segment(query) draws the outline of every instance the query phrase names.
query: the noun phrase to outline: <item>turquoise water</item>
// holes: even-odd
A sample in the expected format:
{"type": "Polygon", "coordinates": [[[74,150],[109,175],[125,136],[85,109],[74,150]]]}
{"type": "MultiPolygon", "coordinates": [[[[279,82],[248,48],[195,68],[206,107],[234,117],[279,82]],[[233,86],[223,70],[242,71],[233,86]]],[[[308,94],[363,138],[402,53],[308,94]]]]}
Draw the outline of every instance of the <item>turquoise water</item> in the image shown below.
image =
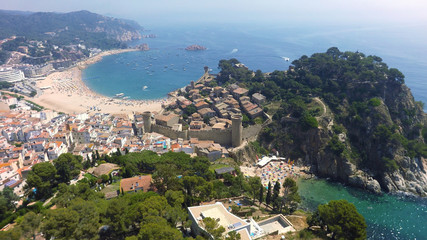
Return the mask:
{"type": "Polygon", "coordinates": [[[414,198],[390,195],[385,194],[381,195],[377,195],[365,192],[355,188],[347,187],[337,183],[332,183],[325,180],[300,180],[298,184],[299,188],[299,192],[302,197],[302,201],[301,208],[314,211],[319,204],[324,204],[332,200],[345,199],[354,204],[359,212],[364,216],[368,226],[368,237],[371,239],[427,239],[427,199],[414,198]]]}
{"type": "Polygon", "coordinates": [[[288,68],[291,61],[303,55],[310,55],[316,52],[325,52],[330,46],[336,46],[342,51],[361,51],[368,55],[378,55],[391,67],[395,67],[401,70],[406,76],[406,83],[411,89],[416,99],[427,103],[427,44],[427,32],[419,31],[419,27],[368,28],[356,27],[303,27],[239,26],[188,26],[184,27],[159,28],[150,31],[159,37],[152,39],[144,39],[132,44],[148,43],[151,49],[147,52],[132,52],[106,57],[101,61],[88,67],[83,74],[83,79],[91,89],[104,95],[113,96],[117,93],[122,92],[134,99],[154,99],[166,97],[168,92],[187,85],[191,80],[197,80],[203,73],[203,67],[208,66],[216,73],[219,60],[224,59],[236,58],[253,70],[259,69],[263,71],[283,70],[288,68]],[[197,44],[207,47],[207,51],[192,52],[184,51],[185,46],[197,44]],[[292,60],[286,63],[282,57],[288,57],[292,60]],[[148,87],[143,90],[144,85],[148,87]]]}

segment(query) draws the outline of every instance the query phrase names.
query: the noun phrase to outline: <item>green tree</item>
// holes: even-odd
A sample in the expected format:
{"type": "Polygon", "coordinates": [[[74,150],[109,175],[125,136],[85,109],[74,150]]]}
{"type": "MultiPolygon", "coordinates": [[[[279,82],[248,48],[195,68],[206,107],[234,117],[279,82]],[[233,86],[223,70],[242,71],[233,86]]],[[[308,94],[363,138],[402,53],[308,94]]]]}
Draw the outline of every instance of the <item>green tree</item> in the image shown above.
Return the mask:
{"type": "Polygon", "coordinates": [[[74,239],[96,239],[99,237],[98,233],[100,225],[100,218],[97,206],[94,201],[85,201],[80,199],[73,202],[70,207],[73,210],[78,213],[79,218],[79,222],[76,227],[72,235],[74,239]]]}
{"type": "Polygon", "coordinates": [[[111,237],[119,237],[124,235],[128,228],[128,223],[127,221],[128,219],[126,214],[129,208],[125,201],[116,198],[111,200],[110,201],[107,208],[105,213],[103,222],[111,227],[112,230],[111,237]]]}
{"type": "Polygon", "coordinates": [[[27,191],[31,191],[34,187],[35,191],[35,197],[38,199],[47,198],[51,196],[54,190],[57,185],[56,178],[56,169],[51,163],[47,162],[42,162],[44,163],[39,163],[34,165],[28,175],[27,179],[27,183],[26,187],[27,191]]]}
{"type": "Polygon", "coordinates": [[[273,191],[273,195],[271,200],[273,204],[273,208],[277,210],[278,210],[281,204],[281,199],[279,197],[281,186],[279,182],[280,181],[277,181],[274,186],[273,191]]]}
{"type": "Polygon", "coordinates": [[[264,192],[265,190],[263,185],[261,183],[260,185],[259,194],[258,198],[259,202],[259,206],[261,206],[261,204],[264,200],[264,192]]]}
{"type": "Polygon", "coordinates": [[[6,231],[0,231],[0,239],[5,240],[20,240],[22,236],[21,237],[21,232],[19,228],[13,228],[12,230],[6,231]]]}
{"type": "Polygon", "coordinates": [[[284,183],[283,184],[283,192],[284,194],[281,208],[284,206],[287,213],[291,213],[296,210],[297,206],[298,208],[298,203],[302,201],[298,193],[298,187],[295,181],[291,178],[286,178],[284,183]]]}
{"type": "Polygon", "coordinates": [[[239,240],[241,239],[241,235],[235,231],[232,231],[228,233],[225,239],[226,240],[239,240]]]}
{"type": "Polygon", "coordinates": [[[203,224],[205,229],[208,233],[212,235],[213,239],[217,240],[218,239],[222,239],[222,236],[225,231],[225,229],[224,227],[219,225],[219,224],[215,219],[208,217],[203,219],[203,224]]]}
{"type": "Polygon", "coordinates": [[[19,224],[19,227],[22,231],[24,237],[31,238],[35,239],[35,235],[39,228],[41,221],[42,218],[41,215],[39,215],[31,211],[31,212],[26,213],[23,217],[23,221],[19,224]]]}
{"type": "Polygon", "coordinates": [[[8,212],[15,210],[15,203],[13,203],[19,199],[19,197],[12,191],[14,190],[6,186],[0,193],[0,216],[8,212]]]}
{"type": "Polygon", "coordinates": [[[153,216],[151,216],[144,220],[144,223],[141,228],[138,237],[138,239],[149,240],[155,240],[159,239],[170,240],[178,240],[183,239],[182,233],[175,228],[171,227],[164,218],[153,216]]]}
{"type": "Polygon", "coordinates": [[[359,213],[354,205],[345,200],[332,200],[327,204],[319,205],[317,210],[309,221],[309,225],[318,225],[327,230],[327,232],[332,234],[332,239],[366,239],[367,235],[366,229],[367,227],[364,217],[359,213]]]}
{"type": "Polygon", "coordinates": [[[73,234],[79,223],[79,216],[77,212],[73,210],[66,208],[60,208],[53,210],[49,211],[41,227],[41,231],[45,234],[46,239],[50,239],[53,237],[56,239],[73,239],[73,234]]]}
{"type": "Polygon", "coordinates": [[[249,180],[250,193],[251,193],[253,200],[253,204],[255,203],[255,199],[259,196],[260,185],[262,188],[261,179],[258,177],[251,177],[249,180]]]}
{"type": "Polygon", "coordinates": [[[169,205],[174,206],[182,206],[183,202],[184,204],[185,197],[182,191],[178,191],[168,190],[165,194],[165,196],[167,200],[169,205]]]}
{"type": "Polygon", "coordinates": [[[58,158],[53,161],[55,167],[57,171],[57,178],[59,182],[68,183],[73,178],[79,175],[81,169],[83,168],[82,163],[82,157],[73,155],[70,153],[64,153],[66,154],[61,154],[58,158]]]}
{"type": "Polygon", "coordinates": [[[272,189],[271,182],[269,182],[267,191],[266,200],[266,204],[269,205],[271,201],[272,193],[272,189]]]}

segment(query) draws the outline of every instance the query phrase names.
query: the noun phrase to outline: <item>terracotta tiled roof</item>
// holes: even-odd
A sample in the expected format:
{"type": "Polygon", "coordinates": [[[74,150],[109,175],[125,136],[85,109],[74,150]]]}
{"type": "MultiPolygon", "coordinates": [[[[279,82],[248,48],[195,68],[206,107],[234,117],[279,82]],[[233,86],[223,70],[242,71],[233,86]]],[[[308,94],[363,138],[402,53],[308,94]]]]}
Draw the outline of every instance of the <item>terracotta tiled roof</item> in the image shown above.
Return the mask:
{"type": "Polygon", "coordinates": [[[120,182],[120,191],[126,192],[142,190],[142,191],[146,192],[151,189],[151,185],[152,179],[151,175],[146,175],[144,176],[140,176],[129,178],[122,179],[120,182]]]}

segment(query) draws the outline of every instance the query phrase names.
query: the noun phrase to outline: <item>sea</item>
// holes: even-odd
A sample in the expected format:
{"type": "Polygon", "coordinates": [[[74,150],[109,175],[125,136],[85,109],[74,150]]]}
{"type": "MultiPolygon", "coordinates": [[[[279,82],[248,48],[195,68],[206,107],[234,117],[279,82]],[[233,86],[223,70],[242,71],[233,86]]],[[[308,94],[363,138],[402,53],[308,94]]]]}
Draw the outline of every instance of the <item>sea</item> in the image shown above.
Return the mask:
{"type": "Polygon", "coordinates": [[[301,208],[310,211],[316,211],[318,204],[325,204],[332,200],[345,199],[355,205],[359,213],[363,215],[367,224],[367,234],[369,239],[427,239],[427,199],[405,195],[373,194],[357,189],[323,179],[310,179],[308,180],[298,180],[299,193],[302,198],[301,208]]]}
{"type": "MultiPolygon", "coordinates": [[[[231,24],[227,25],[198,25],[155,27],[144,31],[143,34],[155,34],[157,38],[147,38],[130,43],[133,45],[147,43],[151,50],[144,52],[131,52],[103,57],[101,61],[91,65],[83,71],[83,80],[93,91],[112,97],[122,92],[128,99],[151,100],[166,98],[168,93],[185,86],[201,77],[206,65],[214,73],[218,72],[218,60],[235,58],[253,70],[261,70],[265,72],[288,69],[292,61],[304,55],[308,56],[318,52],[324,52],[331,47],[337,47],[342,51],[358,51],[368,55],[380,56],[388,66],[399,69],[405,76],[406,85],[412,90],[415,100],[427,103],[427,39],[427,31],[422,30],[427,26],[411,25],[373,26],[307,26],[287,25],[279,26],[231,24]],[[185,47],[194,44],[205,46],[207,51],[186,51],[185,47]]],[[[299,181],[300,193],[303,199],[301,206],[308,210],[314,210],[318,205],[334,199],[346,199],[354,204],[367,221],[369,239],[427,239],[427,204],[425,199],[384,194],[380,196],[323,180],[299,181]]]]}

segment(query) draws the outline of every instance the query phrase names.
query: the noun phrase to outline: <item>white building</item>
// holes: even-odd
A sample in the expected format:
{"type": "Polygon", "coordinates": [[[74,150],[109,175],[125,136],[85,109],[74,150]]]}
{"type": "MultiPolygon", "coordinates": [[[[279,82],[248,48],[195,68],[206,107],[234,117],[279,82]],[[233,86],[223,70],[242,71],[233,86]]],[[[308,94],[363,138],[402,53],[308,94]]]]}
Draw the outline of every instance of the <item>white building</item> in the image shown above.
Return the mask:
{"type": "Polygon", "coordinates": [[[0,81],[13,82],[17,82],[21,81],[25,79],[24,73],[20,70],[18,70],[10,68],[3,68],[1,69],[0,70],[0,81]]]}

